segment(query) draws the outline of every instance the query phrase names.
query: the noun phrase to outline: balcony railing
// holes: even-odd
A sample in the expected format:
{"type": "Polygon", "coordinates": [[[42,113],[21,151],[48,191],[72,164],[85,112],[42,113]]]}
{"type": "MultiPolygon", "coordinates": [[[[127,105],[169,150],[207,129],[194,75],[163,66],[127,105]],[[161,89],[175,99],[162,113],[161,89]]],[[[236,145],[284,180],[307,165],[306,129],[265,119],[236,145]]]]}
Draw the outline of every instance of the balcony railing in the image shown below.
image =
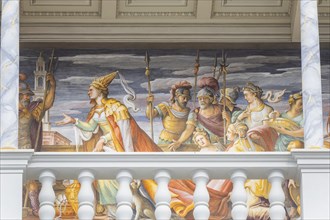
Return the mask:
{"type": "Polygon", "coordinates": [[[39,219],[53,219],[55,215],[54,205],[55,197],[53,186],[54,180],[69,179],[78,179],[81,185],[79,193],[79,208],[78,215],[80,219],[94,219],[94,195],[91,183],[96,179],[117,179],[120,185],[117,197],[118,208],[117,213],[117,219],[129,219],[133,213],[131,207],[132,195],[129,186],[132,179],[153,179],[159,184],[155,198],[156,202],[156,209],[155,214],[157,219],[169,219],[171,215],[170,204],[170,194],[168,187],[169,179],[193,179],[196,185],[194,196],[194,219],[208,219],[210,213],[208,206],[209,197],[206,185],[209,179],[230,179],[233,183],[233,190],[231,194],[233,219],[246,219],[247,213],[246,196],[244,185],[245,179],[268,179],[272,186],[269,197],[270,205],[270,215],[272,219],[285,219],[284,202],[284,196],[282,185],[283,179],[293,179],[299,182],[301,187],[302,215],[303,219],[329,219],[329,174],[330,158],[329,151],[298,150],[291,152],[260,152],[226,153],[222,152],[208,153],[189,153],[185,152],[179,153],[72,153],[34,152],[30,150],[1,151],[1,178],[1,194],[1,219],[16,219],[11,216],[21,216],[21,196],[9,202],[3,202],[4,199],[11,197],[13,192],[22,191],[23,181],[32,179],[39,180],[42,185],[39,197],[40,203],[39,219]],[[324,193],[322,201],[314,200],[323,195],[318,195],[319,190],[324,193]],[[315,205],[319,211],[311,210],[315,205]]]}

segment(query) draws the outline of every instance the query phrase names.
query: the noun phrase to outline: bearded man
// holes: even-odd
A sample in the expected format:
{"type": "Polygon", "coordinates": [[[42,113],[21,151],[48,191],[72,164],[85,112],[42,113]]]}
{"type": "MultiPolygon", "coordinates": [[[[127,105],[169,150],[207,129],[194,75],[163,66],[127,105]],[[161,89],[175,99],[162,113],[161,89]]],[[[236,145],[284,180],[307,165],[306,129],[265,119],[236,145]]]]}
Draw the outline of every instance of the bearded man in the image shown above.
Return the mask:
{"type": "MultiPolygon", "coordinates": [[[[219,143],[224,136],[224,125],[223,120],[224,116],[228,117],[228,113],[223,111],[222,105],[217,104],[216,95],[219,90],[218,82],[215,78],[211,77],[203,77],[199,82],[198,86],[202,89],[197,94],[198,101],[200,106],[190,113],[188,119],[186,123],[186,128],[178,140],[169,145],[169,147],[172,151],[176,151],[177,148],[181,146],[182,143],[189,139],[197,127],[206,131],[210,137],[211,143],[219,143]]],[[[229,120],[228,123],[229,126],[229,120]]]]}
{"type": "MultiPolygon", "coordinates": [[[[146,115],[150,120],[150,116],[153,118],[157,117],[157,116],[161,118],[164,129],[160,133],[158,144],[167,146],[162,148],[163,151],[169,151],[167,145],[171,143],[179,138],[186,127],[186,122],[191,109],[186,105],[191,98],[190,94],[190,90],[192,87],[190,83],[186,81],[180,81],[172,86],[170,92],[171,96],[170,103],[166,102],[163,102],[154,107],[151,113],[150,105],[147,104],[146,115]]],[[[148,95],[147,102],[149,103],[154,101],[154,95],[148,95]]]]}

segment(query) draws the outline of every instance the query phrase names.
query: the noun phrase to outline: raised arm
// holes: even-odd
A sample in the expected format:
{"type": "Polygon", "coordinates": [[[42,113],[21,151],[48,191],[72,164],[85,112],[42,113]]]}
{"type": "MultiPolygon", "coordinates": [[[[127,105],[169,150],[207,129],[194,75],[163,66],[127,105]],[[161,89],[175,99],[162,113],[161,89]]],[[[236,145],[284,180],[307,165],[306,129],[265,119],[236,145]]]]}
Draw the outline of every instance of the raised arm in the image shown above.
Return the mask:
{"type": "Polygon", "coordinates": [[[53,74],[47,74],[47,78],[46,81],[49,82],[50,87],[47,93],[45,100],[45,111],[49,109],[53,106],[53,104],[55,97],[56,84],[53,74]]]}

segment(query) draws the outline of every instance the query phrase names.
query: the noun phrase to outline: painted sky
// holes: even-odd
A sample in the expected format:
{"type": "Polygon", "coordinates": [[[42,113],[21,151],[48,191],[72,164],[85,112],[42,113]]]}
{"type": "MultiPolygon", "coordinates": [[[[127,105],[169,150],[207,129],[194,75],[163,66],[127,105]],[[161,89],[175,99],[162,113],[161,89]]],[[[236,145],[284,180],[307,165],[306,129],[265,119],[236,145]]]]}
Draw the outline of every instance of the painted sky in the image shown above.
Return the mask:
{"type": "MultiPolygon", "coordinates": [[[[144,50],[71,49],[59,49],[54,52],[60,58],[55,75],[57,86],[55,102],[53,107],[50,111],[50,120],[52,124],[52,129],[60,132],[69,138],[74,142],[73,126],[55,127],[54,122],[62,119],[62,112],[84,120],[90,108],[87,92],[89,84],[96,78],[110,72],[118,70],[123,74],[137,94],[136,105],[142,110],[132,114],[139,124],[148,132],[150,131],[149,123],[145,116],[147,89],[147,80],[145,74],[144,50]]],[[[250,81],[261,87],[265,91],[269,90],[276,91],[287,89],[282,102],[270,105],[281,112],[288,108],[287,99],[290,94],[301,90],[300,50],[227,50],[228,56],[227,60],[229,73],[227,80],[228,87],[238,86],[242,87],[250,81]]],[[[168,100],[171,85],[180,80],[187,80],[193,84],[194,80],[192,73],[196,54],[196,50],[148,50],[151,57],[151,79],[152,91],[155,96],[155,104],[168,100]]],[[[321,50],[322,82],[324,119],[330,111],[330,50],[321,50]]],[[[35,63],[39,53],[43,51],[45,59],[51,54],[51,50],[22,49],[20,57],[20,70],[28,75],[28,81],[33,88],[35,63]]],[[[200,64],[199,77],[211,76],[215,53],[221,56],[221,50],[200,50],[200,64]]],[[[117,78],[110,86],[110,96],[122,100],[124,91],[117,78]]],[[[162,127],[160,120],[155,120],[154,130],[157,137],[162,127]]],[[[244,108],[246,103],[241,94],[236,104],[244,108]]]]}

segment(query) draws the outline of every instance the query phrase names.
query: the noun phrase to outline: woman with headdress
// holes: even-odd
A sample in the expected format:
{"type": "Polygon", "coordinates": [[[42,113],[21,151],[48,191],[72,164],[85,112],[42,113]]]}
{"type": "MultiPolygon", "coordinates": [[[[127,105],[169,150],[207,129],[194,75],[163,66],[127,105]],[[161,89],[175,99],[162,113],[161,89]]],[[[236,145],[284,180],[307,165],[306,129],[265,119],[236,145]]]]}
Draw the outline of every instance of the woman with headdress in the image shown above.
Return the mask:
{"type": "MultiPolygon", "coordinates": [[[[293,149],[298,149],[304,147],[303,139],[304,135],[303,122],[303,113],[302,96],[301,92],[290,95],[288,100],[289,106],[289,110],[281,114],[276,118],[267,122],[267,124],[275,129],[279,134],[279,136],[276,142],[275,149],[277,151],[290,151],[293,149]]],[[[289,204],[290,209],[289,216],[292,217],[297,217],[298,213],[300,216],[300,202],[296,199],[299,195],[299,185],[293,180],[285,180],[284,185],[284,191],[289,204]]]]}
{"type": "MultiPolygon", "coordinates": [[[[73,123],[78,130],[79,133],[84,142],[84,151],[102,151],[105,145],[118,152],[156,152],[161,150],[141,128],[137,124],[133,117],[130,114],[126,106],[117,100],[112,98],[108,98],[108,86],[116,76],[118,72],[114,72],[105,76],[97,78],[91,83],[88,91],[88,95],[90,98],[90,103],[93,105],[87,117],[87,121],[86,122],[76,119],[64,114],[64,119],[56,124],[63,125],[73,123]]],[[[118,185],[117,181],[111,180],[98,180],[97,182],[100,199],[100,204],[108,206],[108,210],[114,212],[116,204],[116,200],[115,197],[118,190],[118,185]]],[[[115,213],[107,213],[113,215],[115,213]]],[[[125,91],[129,90],[127,87],[125,91]]],[[[122,85],[126,85],[124,82],[122,85]]]]}
{"type": "MultiPolygon", "coordinates": [[[[269,204],[268,197],[271,187],[270,183],[266,179],[252,180],[248,179],[245,184],[245,188],[248,196],[247,200],[248,212],[248,219],[259,220],[269,220],[269,204]]],[[[264,151],[264,148],[252,142],[247,135],[248,127],[245,123],[241,123],[230,124],[226,133],[227,138],[231,143],[227,150],[229,152],[239,152],[264,151]]]]}
{"type": "Polygon", "coordinates": [[[261,98],[263,90],[259,87],[250,82],[243,88],[244,99],[248,102],[248,106],[246,108],[237,118],[237,122],[242,122],[247,125],[249,129],[248,136],[255,142],[260,145],[264,147],[266,151],[273,151],[278,135],[276,131],[272,128],[264,124],[264,120],[268,118],[271,112],[273,112],[273,108],[263,102],[261,98]]]}
{"type": "Polygon", "coordinates": [[[290,95],[288,102],[290,106],[289,110],[281,114],[279,119],[274,120],[286,119],[288,120],[280,120],[284,122],[277,126],[272,127],[280,134],[277,140],[275,147],[275,151],[288,151],[288,146],[291,144],[290,148],[292,148],[292,145],[298,145],[293,148],[303,148],[303,139],[304,135],[303,124],[303,110],[302,99],[302,95],[299,91],[299,93],[295,93],[290,95]],[[297,125],[292,129],[290,128],[293,126],[285,126],[291,121],[297,125]]]}

